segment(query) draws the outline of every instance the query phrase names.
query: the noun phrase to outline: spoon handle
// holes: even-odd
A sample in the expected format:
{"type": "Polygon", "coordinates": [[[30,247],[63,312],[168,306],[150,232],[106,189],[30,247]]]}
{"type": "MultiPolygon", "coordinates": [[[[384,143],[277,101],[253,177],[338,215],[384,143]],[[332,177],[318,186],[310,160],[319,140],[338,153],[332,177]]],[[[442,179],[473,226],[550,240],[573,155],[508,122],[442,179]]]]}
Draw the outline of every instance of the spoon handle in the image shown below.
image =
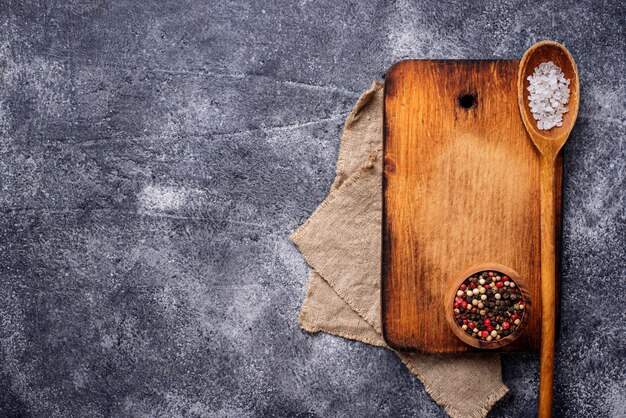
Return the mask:
{"type": "Polygon", "coordinates": [[[544,155],[541,159],[540,167],[541,201],[541,338],[540,363],[539,406],[539,418],[548,418],[552,416],[554,364],[556,305],[556,251],[555,238],[556,232],[555,215],[555,176],[556,168],[555,159],[548,155],[544,155]]]}

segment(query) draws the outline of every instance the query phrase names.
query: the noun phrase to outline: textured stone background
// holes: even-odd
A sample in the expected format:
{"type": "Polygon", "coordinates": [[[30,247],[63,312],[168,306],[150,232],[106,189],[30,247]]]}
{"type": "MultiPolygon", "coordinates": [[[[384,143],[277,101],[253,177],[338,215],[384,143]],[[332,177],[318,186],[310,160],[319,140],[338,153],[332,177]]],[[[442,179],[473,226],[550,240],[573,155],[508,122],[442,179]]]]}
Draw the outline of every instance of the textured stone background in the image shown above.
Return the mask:
{"type": "MultiPolygon", "coordinates": [[[[394,62],[403,58],[517,58],[534,42],[546,38],[563,41],[577,59],[583,89],[579,121],[565,150],[562,324],[557,356],[555,404],[559,417],[614,417],[626,415],[625,277],[626,273],[626,118],[625,5],[623,1],[537,2],[525,8],[512,1],[396,2],[299,1],[263,2],[177,0],[150,2],[144,0],[0,2],[0,415],[44,417],[153,416],[403,416],[440,417],[444,414],[391,352],[325,335],[309,336],[295,322],[309,268],[287,237],[323,199],[332,181],[342,123],[357,97],[394,62]]],[[[504,357],[504,378],[512,390],[490,416],[527,417],[537,408],[538,356],[512,353],[504,357]]]]}

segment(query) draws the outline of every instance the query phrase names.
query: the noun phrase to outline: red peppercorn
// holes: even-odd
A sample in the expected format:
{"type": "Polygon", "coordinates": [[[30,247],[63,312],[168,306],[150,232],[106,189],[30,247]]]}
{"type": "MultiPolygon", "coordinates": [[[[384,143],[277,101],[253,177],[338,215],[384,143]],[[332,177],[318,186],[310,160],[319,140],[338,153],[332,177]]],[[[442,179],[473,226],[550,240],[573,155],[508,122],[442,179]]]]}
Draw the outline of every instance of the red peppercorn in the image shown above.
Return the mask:
{"type": "Polygon", "coordinates": [[[459,326],[464,328],[466,333],[475,338],[485,341],[507,337],[516,329],[515,320],[519,323],[519,319],[524,315],[525,302],[522,294],[516,286],[509,288],[506,284],[513,283],[510,277],[498,271],[483,271],[467,278],[458,288],[454,296],[454,320],[459,326]],[[481,289],[482,294],[478,294],[477,288],[481,289]],[[472,292],[476,292],[475,296],[472,292]]]}

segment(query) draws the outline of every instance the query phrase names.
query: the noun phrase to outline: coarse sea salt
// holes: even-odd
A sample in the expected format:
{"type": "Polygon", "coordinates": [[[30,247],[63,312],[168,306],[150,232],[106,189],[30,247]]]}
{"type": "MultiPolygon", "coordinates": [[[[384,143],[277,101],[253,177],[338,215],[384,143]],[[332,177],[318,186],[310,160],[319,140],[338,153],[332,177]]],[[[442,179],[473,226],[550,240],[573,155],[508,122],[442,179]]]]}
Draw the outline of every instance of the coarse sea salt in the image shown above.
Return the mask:
{"type": "Polygon", "coordinates": [[[527,91],[531,94],[528,97],[530,110],[537,123],[538,130],[548,130],[554,127],[558,127],[562,126],[562,118],[564,113],[568,112],[568,108],[564,106],[569,102],[570,91],[569,86],[570,80],[566,79],[561,69],[551,61],[540,63],[536,68],[532,76],[526,77],[530,84],[527,91]]]}

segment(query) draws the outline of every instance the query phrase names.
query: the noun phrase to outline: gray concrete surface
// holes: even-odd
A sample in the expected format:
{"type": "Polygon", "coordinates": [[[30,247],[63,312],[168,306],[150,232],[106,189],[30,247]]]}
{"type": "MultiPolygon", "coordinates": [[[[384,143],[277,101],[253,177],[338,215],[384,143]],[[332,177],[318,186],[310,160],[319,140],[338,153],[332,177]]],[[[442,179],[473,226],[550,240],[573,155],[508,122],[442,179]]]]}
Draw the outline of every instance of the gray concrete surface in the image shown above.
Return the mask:
{"type": "MultiPolygon", "coordinates": [[[[323,199],[332,181],[342,122],[358,96],[394,62],[403,58],[517,58],[535,41],[547,38],[564,42],[578,61],[582,86],[581,117],[565,150],[562,316],[556,364],[556,410],[559,417],[614,417],[626,415],[625,277],[626,273],[626,118],[625,5],[623,1],[534,2],[525,7],[511,1],[334,2],[329,0],[265,2],[177,0],[147,1],[0,1],[0,417],[191,416],[232,417],[265,416],[393,416],[440,417],[445,415],[391,352],[325,335],[306,335],[295,322],[309,268],[287,237],[323,199]]],[[[529,417],[536,409],[538,356],[512,353],[504,357],[504,378],[512,391],[489,415],[495,417],[529,417]]]]}

